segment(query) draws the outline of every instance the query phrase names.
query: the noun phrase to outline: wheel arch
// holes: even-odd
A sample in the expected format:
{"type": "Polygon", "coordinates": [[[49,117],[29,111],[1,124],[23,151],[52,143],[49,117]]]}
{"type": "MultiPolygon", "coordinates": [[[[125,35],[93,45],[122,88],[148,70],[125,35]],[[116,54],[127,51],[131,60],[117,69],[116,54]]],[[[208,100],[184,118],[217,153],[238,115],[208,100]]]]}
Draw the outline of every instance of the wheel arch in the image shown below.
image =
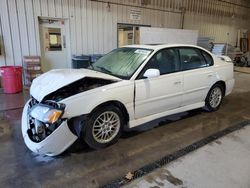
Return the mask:
{"type": "Polygon", "coordinates": [[[123,115],[124,113],[124,120],[126,125],[129,121],[129,114],[127,109],[123,103],[117,100],[109,100],[111,101],[107,101],[100,104],[95,107],[90,113],[90,114],[97,110],[98,109],[105,106],[112,106],[112,105],[119,108],[121,111],[123,115]]]}
{"type": "Polygon", "coordinates": [[[210,90],[216,85],[218,84],[222,86],[223,90],[223,96],[225,96],[226,90],[226,85],[225,81],[221,80],[220,80],[216,82],[211,86],[210,90]]]}
{"type": "Polygon", "coordinates": [[[127,109],[124,104],[119,101],[115,100],[111,100],[102,103],[93,108],[90,113],[77,116],[78,117],[73,117],[68,121],[69,127],[72,133],[73,133],[79,137],[81,134],[82,130],[84,126],[84,122],[87,120],[89,115],[98,109],[102,107],[112,105],[118,107],[121,111],[123,115],[124,113],[124,125],[126,130],[127,126],[127,125],[129,121],[129,114],[127,110],[127,109]]]}

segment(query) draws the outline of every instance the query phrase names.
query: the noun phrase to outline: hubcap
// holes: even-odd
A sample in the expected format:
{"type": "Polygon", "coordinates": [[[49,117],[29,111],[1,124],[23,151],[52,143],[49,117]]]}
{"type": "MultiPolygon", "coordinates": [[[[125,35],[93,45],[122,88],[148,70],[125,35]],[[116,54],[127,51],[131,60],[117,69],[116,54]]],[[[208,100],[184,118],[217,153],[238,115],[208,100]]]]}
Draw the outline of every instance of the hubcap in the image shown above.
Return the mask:
{"type": "Polygon", "coordinates": [[[211,92],[209,99],[210,106],[213,108],[217,108],[219,105],[222,99],[222,92],[220,88],[219,87],[215,87],[211,92]]]}
{"type": "Polygon", "coordinates": [[[120,120],[119,115],[112,111],[107,111],[98,116],[95,121],[93,126],[92,133],[95,140],[100,143],[107,143],[111,141],[118,133],[120,128],[120,120]]]}

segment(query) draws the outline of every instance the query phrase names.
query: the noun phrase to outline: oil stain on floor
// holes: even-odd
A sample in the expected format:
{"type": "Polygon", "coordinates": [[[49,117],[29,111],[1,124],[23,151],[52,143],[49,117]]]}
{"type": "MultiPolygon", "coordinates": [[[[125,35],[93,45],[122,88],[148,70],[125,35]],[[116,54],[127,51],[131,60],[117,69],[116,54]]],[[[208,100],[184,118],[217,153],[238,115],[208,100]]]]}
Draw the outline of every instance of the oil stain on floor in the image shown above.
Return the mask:
{"type": "Polygon", "coordinates": [[[11,132],[9,125],[4,123],[1,123],[0,126],[0,139],[5,136],[8,136],[11,132]]]}
{"type": "Polygon", "coordinates": [[[167,181],[176,186],[178,186],[183,185],[183,181],[173,175],[169,170],[165,169],[160,169],[155,173],[157,174],[153,177],[154,176],[149,176],[145,178],[146,181],[151,184],[154,183],[158,185],[156,186],[150,187],[152,188],[163,187],[164,185],[163,181],[167,181]],[[156,176],[157,178],[157,179],[155,178],[156,176]]]}

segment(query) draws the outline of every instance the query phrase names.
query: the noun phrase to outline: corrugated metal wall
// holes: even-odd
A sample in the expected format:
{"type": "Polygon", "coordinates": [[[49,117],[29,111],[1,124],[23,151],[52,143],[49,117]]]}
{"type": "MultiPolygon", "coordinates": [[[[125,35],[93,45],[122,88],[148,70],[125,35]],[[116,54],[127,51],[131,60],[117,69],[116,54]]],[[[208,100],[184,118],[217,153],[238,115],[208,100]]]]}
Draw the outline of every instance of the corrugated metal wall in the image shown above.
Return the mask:
{"type": "Polygon", "coordinates": [[[249,6],[246,0],[230,0],[230,3],[216,0],[109,0],[110,3],[99,2],[87,0],[0,0],[0,42],[2,49],[3,55],[0,55],[0,66],[5,65],[22,65],[22,56],[29,55],[40,55],[39,27],[38,26],[38,16],[54,18],[64,18],[69,20],[70,29],[71,51],[72,54],[106,53],[112,49],[117,47],[117,23],[124,23],[148,25],[156,27],[180,28],[182,24],[182,18],[181,11],[185,10],[184,21],[184,28],[189,29],[196,29],[200,30],[200,35],[205,36],[213,36],[218,42],[224,42],[228,40],[232,43],[235,43],[237,29],[242,28],[250,28],[250,20],[249,9],[241,6],[249,6]],[[133,9],[141,10],[141,21],[133,21],[129,19],[129,11],[133,9]]]}

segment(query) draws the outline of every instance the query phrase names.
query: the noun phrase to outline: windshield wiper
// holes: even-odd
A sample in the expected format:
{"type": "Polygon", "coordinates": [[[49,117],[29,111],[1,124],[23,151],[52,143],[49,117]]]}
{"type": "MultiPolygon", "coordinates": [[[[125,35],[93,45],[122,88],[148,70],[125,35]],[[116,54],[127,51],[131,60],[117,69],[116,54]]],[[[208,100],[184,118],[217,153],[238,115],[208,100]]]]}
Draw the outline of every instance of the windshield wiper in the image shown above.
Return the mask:
{"type": "Polygon", "coordinates": [[[103,71],[107,73],[111,74],[113,73],[109,70],[103,67],[97,66],[95,67],[99,68],[102,72],[103,71]]]}
{"type": "Polygon", "coordinates": [[[94,65],[93,67],[92,63],[89,63],[89,66],[86,68],[93,70],[94,70],[94,65]]]}

